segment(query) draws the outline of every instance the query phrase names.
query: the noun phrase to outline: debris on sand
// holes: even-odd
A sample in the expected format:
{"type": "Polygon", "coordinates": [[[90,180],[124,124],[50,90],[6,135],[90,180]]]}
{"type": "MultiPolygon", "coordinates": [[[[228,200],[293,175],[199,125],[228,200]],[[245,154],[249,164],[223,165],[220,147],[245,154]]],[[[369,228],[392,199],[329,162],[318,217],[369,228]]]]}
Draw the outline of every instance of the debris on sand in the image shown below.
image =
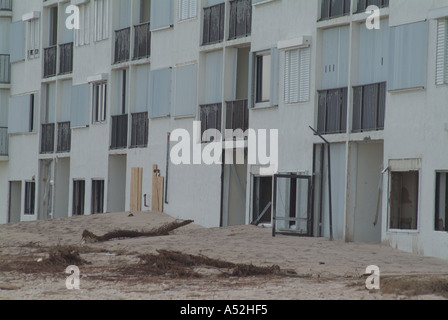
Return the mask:
{"type": "Polygon", "coordinates": [[[82,240],[88,243],[93,243],[104,242],[116,239],[125,239],[145,237],[150,237],[167,236],[170,232],[182,227],[190,224],[194,222],[193,220],[176,220],[176,221],[166,224],[159,228],[157,228],[148,232],[143,232],[123,230],[117,230],[106,234],[102,236],[98,236],[85,229],[82,235],[82,240]]]}
{"type": "Polygon", "coordinates": [[[414,276],[386,276],[381,278],[381,292],[391,294],[404,295],[410,297],[424,295],[437,295],[448,299],[448,276],[424,276],[416,275],[414,276]]]}
{"type": "Polygon", "coordinates": [[[194,268],[209,267],[219,269],[222,276],[233,277],[245,277],[267,275],[282,275],[280,267],[276,265],[268,267],[261,267],[250,264],[237,264],[217,259],[213,259],[202,255],[193,255],[185,254],[180,252],[163,250],[157,250],[157,254],[147,254],[138,256],[141,261],[139,265],[132,268],[128,268],[126,272],[133,272],[137,273],[142,272],[154,276],[169,276],[177,278],[197,278],[202,276],[194,268]]]}
{"type": "Polygon", "coordinates": [[[88,264],[87,260],[82,259],[79,252],[75,247],[67,246],[56,246],[58,247],[50,248],[49,255],[48,259],[41,261],[45,264],[56,266],[63,266],[76,265],[78,266],[88,264]]]}

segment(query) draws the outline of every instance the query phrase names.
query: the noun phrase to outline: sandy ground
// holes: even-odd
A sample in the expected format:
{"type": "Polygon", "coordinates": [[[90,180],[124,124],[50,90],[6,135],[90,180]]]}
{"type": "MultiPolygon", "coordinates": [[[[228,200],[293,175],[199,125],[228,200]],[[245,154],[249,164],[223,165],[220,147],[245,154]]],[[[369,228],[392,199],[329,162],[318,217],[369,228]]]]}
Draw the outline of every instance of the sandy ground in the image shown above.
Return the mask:
{"type": "Polygon", "coordinates": [[[173,231],[169,236],[113,240],[101,243],[81,244],[82,233],[86,229],[98,235],[117,230],[129,230],[148,231],[175,220],[167,215],[153,212],[139,213],[117,213],[14,224],[0,226],[0,300],[41,300],[107,300],[111,299],[180,300],[326,300],[443,299],[448,297],[448,261],[407,254],[381,244],[362,244],[331,242],[325,239],[282,236],[272,237],[270,229],[252,226],[244,226],[208,229],[192,224],[173,231]],[[156,275],[129,272],[128,267],[138,268],[141,261],[138,255],[155,253],[161,249],[175,251],[238,263],[266,266],[278,265],[284,273],[275,275],[239,277],[223,276],[223,271],[213,267],[204,267],[196,269],[202,276],[193,278],[174,277],[170,274],[156,275]],[[65,283],[67,276],[64,265],[48,267],[37,260],[48,258],[50,249],[56,246],[75,246],[80,248],[81,257],[90,263],[79,267],[81,275],[80,290],[67,290],[65,283]],[[376,265],[380,268],[382,290],[366,290],[364,272],[368,265],[376,265]]]}

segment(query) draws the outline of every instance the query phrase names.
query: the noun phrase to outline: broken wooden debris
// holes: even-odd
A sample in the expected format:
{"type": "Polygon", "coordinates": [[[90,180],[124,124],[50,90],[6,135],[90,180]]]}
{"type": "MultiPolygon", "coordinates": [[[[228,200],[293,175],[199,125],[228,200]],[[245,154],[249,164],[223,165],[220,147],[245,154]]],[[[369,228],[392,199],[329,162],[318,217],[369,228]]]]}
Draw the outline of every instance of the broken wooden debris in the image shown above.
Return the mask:
{"type": "Polygon", "coordinates": [[[82,238],[86,243],[91,243],[104,242],[117,239],[125,239],[145,237],[150,237],[167,236],[171,232],[175,230],[190,224],[194,222],[193,220],[176,220],[176,221],[166,224],[160,227],[150,231],[146,232],[133,231],[125,230],[117,230],[106,234],[102,236],[98,236],[87,230],[83,231],[82,238]]]}

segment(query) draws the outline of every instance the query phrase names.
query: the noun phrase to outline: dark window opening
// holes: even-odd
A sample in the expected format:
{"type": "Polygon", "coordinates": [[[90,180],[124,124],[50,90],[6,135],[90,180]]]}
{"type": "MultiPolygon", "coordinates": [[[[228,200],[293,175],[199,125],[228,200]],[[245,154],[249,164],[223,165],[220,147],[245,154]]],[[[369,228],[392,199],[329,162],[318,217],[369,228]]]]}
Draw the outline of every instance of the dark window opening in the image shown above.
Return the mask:
{"type": "Polygon", "coordinates": [[[93,180],[92,183],[92,211],[91,209],[92,214],[103,213],[104,211],[104,180],[93,180]]]}
{"type": "Polygon", "coordinates": [[[83,180],[78,180],[73,182],[73,216],[79,216],[84,215],[85,192],[85,181],[83,180]]]}
{"type": "Polygon", "coordinates": [[[25,187],[25,209],[24,214],[27,215],[34,215],[35,213],[35,182],[26,182],[25,187]]]}
{"type": "Polygon", "coordinates": [[[409,172],[392,172],[391,175],[390,198],[390,229],[407,230],[417,230],[418,224],[418,217],[419,173],[418,171],[411,171],[409,172]]]}
{"type": "Polygon", "coordinates": [[[435,203],[436,201],[435,220],[435,231],[448,231],[448,172],[437,172],[436,175],[436,198],[435,203]]]}

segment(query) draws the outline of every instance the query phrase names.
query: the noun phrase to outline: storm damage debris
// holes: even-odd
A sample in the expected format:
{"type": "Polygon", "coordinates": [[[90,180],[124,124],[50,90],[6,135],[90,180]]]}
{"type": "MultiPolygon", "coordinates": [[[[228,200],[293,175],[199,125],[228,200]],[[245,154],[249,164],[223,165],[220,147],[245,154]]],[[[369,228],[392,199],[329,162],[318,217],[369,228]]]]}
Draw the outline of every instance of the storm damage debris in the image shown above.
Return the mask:
{"type": "Polygon", "coordinates": [[[157,254],[145,254],[139,256],[140,260],[139,264],[127,270],[129,272],[141,272],[153,276],[168,276],[176,278],[198,278],[202,276],[197,270],[201,268],[214,268],[220,271],[221,276],[234,277],[269,276],[270,275],[282,275],[280,267],[276,265],[265,267],[255,266],[251,264],[237,264],[217,259],[213,259],[202,255],[191,255],[175,251],[161,250],[157,250],[157,254]]]}
{"type": "Polygon", "coordinates": [[[176,221],[166,224],[160,227],[147,232],[132,231],[126,230],[118,230],[110,232],[102,236],[98,236],[85,229],[82,235],[82,240],[88,243],[93,243],[104,242],[112,240],[123,239],[139,238],[144,237],[152,237],[167,236],[173,231],[180,228],[190,224],[194,222],[193,220],[176,220],[176,221]]]}

